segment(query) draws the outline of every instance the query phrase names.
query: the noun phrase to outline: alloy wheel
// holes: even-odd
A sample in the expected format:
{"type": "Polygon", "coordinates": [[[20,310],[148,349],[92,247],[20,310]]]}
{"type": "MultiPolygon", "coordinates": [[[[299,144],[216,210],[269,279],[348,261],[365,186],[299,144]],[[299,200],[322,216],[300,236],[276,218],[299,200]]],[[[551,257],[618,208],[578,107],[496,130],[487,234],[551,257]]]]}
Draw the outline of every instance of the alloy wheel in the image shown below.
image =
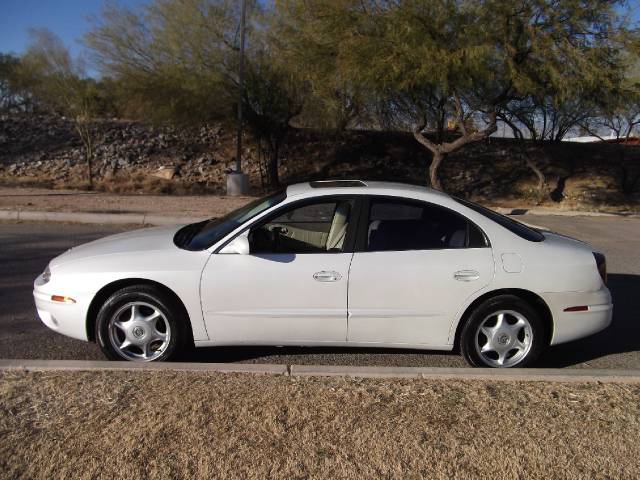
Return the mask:
{"type": "Polygon", "coordinates": [[[126,360],[146,362],[155,360],[161,356],[171,341],[171,329],[169,323],[162,312],[156,307],[146,302],[136,301],[127,303],[121,307],[111,316],[108,326],[109,341],[116,352],[126,360]]]}
{"type": "Polygon", "coordinates": [[[533,331],[530,323],[524,315],[514,310],[499,310],[487,316],[479,325],[475,334],[475,344],[476,352],[486,365],[497,367],[510,367],[516,365],[526,357],[532,347],[533,339],[533,331]]]}

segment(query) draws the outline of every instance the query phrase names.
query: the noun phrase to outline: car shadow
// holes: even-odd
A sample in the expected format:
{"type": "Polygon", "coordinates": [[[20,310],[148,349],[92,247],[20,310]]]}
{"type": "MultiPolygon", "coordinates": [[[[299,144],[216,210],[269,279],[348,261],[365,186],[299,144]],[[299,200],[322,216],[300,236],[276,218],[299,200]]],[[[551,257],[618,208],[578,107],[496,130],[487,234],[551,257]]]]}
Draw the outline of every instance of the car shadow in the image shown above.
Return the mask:
{"type": "Polygon", "coordinates": [[[445,351],[429,351],[410,349],[400,349],[357,347],[302,347],[284,346],[280,347],[270,346],[226,346],[222,347],[211,347],[193,348],[183,354],[178,360],[187,362],[242,363],[307,364],[374,366],[465,366],[462,358],[445,351]],[[429,359],[425,358],[428,354],[429,359]]]}
{"type": "MultiPolygon", "coordinates": [[[[612,293],[614,305],[614,314],[612,324],[602,332],[583,339],[548,348],[535,366],[541,368],[555,368],[572,366],[612,354],[640,351],[640,320],[637,313],[640,309],[640,276],[628,274],[609,274],[608,285],[612,293]]],[[[278,361],[277,363],[292,363],[291,356],[301,363],[317,362],[320,356],[327,357],[322,359],[323,363],[339,364],[341,360],[348,360],[350,364],[375,365],[395,365],[402,364],[421,365],[418,355],[425,355],[442,357],[439,362],[437,358],[435,363],[449,366],[453,362],[459,364],[458,359],[448,358],[458,356],[457,352],[422,351],[418,350],[338,347],[289,347],[244,346],[240,347],[209,347],[193,349],[183,355],[182,361],[199,362],[235,362],[278,361]],[[417,357],[408,363],[406,358],[400,359],[408,355],[417,357]],[[398,362],[394,362],[394,357],[398,357],[398,362]]],[[[435,362],[429,361],[430,366],[435,362]]]]}

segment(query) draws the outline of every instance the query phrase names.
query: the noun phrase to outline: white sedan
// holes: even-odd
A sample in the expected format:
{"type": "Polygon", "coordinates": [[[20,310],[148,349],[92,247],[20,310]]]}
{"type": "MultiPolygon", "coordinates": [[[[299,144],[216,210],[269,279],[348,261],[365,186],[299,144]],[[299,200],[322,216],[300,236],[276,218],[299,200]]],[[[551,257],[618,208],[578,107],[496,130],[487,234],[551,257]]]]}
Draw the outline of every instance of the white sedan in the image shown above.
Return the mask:
{"type": "Polygon", "coordinates": [[[378,182],[328,181],[291,185],[285,190],[256,201],[221,218],[183,226],[144,229],[110,236],[72,249],[55,258],[35,281],[34,296],[39,316],[47,327],[76,339],[96,341],[109,359],[149,362],[174,358],[186,346],[247,345],[280,345],[378,347],[442,350],[458,348],[470,365],[488,367],[520,367],[532,364],[547,346],[563,343],[598,332],[611,324],[612,299],[606,286],[605,257],[583,242],[553,233],[535,229],[472,203],[423,187],[378,182]]]}

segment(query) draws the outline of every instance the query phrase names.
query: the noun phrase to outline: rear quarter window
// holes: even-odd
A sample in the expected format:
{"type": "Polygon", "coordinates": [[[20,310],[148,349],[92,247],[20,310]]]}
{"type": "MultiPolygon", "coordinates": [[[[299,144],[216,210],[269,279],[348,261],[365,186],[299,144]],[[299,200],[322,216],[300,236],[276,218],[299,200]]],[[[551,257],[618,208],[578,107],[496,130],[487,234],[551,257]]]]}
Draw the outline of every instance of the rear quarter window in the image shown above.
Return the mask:
{"type": "Polygon", "coordinates": [[[513,219],[470,201],[455,197],[451,197],[459,203],[473,210],[500,225],[523,239],[534,242],[540,242],[545,239],[544,235],[539,231],[513,219]]]}

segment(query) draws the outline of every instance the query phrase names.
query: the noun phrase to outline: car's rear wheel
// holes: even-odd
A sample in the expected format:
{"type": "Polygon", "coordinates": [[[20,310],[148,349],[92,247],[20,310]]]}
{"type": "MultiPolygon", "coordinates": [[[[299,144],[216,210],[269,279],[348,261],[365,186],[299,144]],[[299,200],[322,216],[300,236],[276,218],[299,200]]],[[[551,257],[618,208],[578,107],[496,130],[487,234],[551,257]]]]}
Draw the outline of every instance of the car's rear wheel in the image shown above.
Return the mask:
{"type": "Polygon", "coordinates": [[[112,360],[121,360],[141,362],[162,361],[176,357],[182,349],[186,339],[185,320],[180,308],[158,288],[148,285],[138,285],[124,288],[113,293],[105,302],[99,311],[96,320],[97,341],[105,356],[112,360]]]}
{"type": "Polygon", "coordinates": [[[487,300],[476,307],[470,315],[461,333],[460,342],[461,351],[465,359],[471,366],[500,368],[519,367],[525,367],[532,364],[539,356],[545,347],[546,339],[544,324],[538,312],[528,303],[519,297],[511,295],[502,295],[487,300]]]}

